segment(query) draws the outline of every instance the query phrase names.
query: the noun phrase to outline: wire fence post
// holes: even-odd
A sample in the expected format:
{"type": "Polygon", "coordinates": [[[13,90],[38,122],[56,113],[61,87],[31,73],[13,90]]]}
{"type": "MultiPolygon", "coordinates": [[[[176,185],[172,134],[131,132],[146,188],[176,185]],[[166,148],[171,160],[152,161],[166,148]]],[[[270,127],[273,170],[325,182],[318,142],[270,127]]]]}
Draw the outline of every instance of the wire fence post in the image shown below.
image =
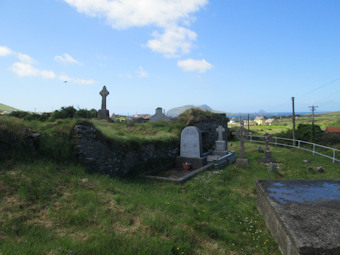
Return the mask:
{"type": "Polygon", "coordinates": [[[335,149],[333,149],[333,165],[335,163],[336,153],[335,149]]]}
{"type": "Polygon", "coordinates": [[[313,155],[315,155],[315,144],[313,144],[313,155]]]}
{"type": "Polygon", "coordinates": [[[298,148],[300,148],[300,142],[302,141],[298,140],[298,148]]]}

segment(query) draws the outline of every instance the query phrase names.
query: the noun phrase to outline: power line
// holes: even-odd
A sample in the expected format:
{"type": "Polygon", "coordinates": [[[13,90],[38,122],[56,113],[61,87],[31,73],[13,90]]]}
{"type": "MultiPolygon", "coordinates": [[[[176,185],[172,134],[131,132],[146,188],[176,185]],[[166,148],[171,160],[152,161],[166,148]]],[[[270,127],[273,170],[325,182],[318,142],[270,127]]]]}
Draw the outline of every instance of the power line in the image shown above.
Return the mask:
{"type": "Polygon", "coordinates": [[[334,82],[340,80],[340,77],[339,77],[335,79],[320,86],[308,92],[301,95],[300,94],[300,98],[301,96],[305,96],[314,92],[333,83],[334,82]]]}

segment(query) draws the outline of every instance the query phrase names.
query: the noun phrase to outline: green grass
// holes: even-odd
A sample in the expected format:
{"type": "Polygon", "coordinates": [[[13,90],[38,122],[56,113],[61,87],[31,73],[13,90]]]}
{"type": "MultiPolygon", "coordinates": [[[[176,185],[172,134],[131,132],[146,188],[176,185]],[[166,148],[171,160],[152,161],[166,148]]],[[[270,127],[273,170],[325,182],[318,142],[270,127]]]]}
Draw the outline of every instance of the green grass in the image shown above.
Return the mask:
{"type": "MultiPolygon", "coordinates": [[[[42,159],[32,162],[18,162],[9,160],[0,162],[0,254],[7,254],[275,254],[279,255],[278,247],[265,226],[263,218],[256,209],[256,200],[255,179],[339,179],[340,173],[339,163],[335,165],[329,160],[301,150],[271,147],[273,157],[282,164],[278,174],[269,173],[261,161],[263,154],[258,153],[256,144],[246,143],[246,156],[249,160],[252,169],[238,169],[233,165],[223,168],[217,168],[201,173],[182,185],[140,178],[132,179],[120,179],[104,176],[87,174],[82,167],[71,163],[64,164],[42,159]],[[322,166],[327,173],[307,174],[307,166],[302,161],[306,159],[310,161],[309,166],[322,166]]],[[[238,150],[239,143],[235,142],[230,149],[238,150]]]]}
{"type": "Polygon", "coordinates": [[[133,126],[129,126],[125,123],[112,123],[105,121],[93,120],[91,121],[98,130],[107,138],[113,141],[117,141],[121,143],[138,142],[136,143],[151,142],[157,142],[178,141],[182,130],[185,126],[183,124],[175,122],[165,123],[167,122],[151,123],[138,123],[133,126]]]}
{"type": "Polygon", "coordinates": [[[0,112],[5,111],[17,111],[19,110],[14,108],[0,103],[0,112]]]}
{"type": "MultiPolygon", "coordinates": [[[[262,126],[254,125],[250,125],[249,128],[251,132],[256,135],[262,135],[266,133],[275,134],[281,133],[282,131],[286,131],[293,128],[292,117],[284,117],[283,115],[282,119],[277,119],[273,122],[272,126],[266,125],[260,125],[262,126]]],[[[315,113],[314,119],[315,125],[319,125],[323,131],[329,126],[340,126],[340,111],[336,112],[324,113],[315,113]]],[[[299,124],[312,124],[312,117],[311,113],[306,115],[302,115],[298,116],[297,115],[295,125],[297,129],[299,124]]],[[[247,124],[244,128],[248,128],[247,124]]],[[[233,127],[233,124],[228,126],[233,127]]]]}
{"type": "MultiPolygon", "coordinates": [[[[23,136],[22,129],[27,126],[41,134],[40,155],[32,158],[18,157],[0,161],[0,254],[240,254],[280,254],[277,246],[256,207],[255,179],[339,179],[340,173],[339,164],[332,164],[331,160],[323,158],[301,150],[276,147],[271,147],[273,157],[282,164],[278,174],[268,172],[266,166],[261,163],[262,155],[257,152],[257,144],[246,143],[246,157],[250,160],[251,169],[236,169],[234,165],[223,168],[217,168],[201,173],[182,185],[140,178],[130,179],[111,178],[94,174],[88,175],[83,168],[72,161],[69,140],[70,131],[77,120],[66,119],[52,122],[24,121],[14,118],[0,117],[0,139],[10,138],[13,143],[19,145],[13,147],[13,152],[17,152],[23,136]],[[307,166],[315,167],[322,166],[327,173],[307,174],[307,166]],[[310,161],[309,165],[302,164],[305,159],[310,161]]],[[[175,123],[154,123],[136,124],[130,128],[124,124],[93,120],[93,124],[109,139],[123,143],[137,142],[178,141],[183,124],[175,123]]],[[[239,143],[234,141],[229,150],[239,150],[239,143]]]]}

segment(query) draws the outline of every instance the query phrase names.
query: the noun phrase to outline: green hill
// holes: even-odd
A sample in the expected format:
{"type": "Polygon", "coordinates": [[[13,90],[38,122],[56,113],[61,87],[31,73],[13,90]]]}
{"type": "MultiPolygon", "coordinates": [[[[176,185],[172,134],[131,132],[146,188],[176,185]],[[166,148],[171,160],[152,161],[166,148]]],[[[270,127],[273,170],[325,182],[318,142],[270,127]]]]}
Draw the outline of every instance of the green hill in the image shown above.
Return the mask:
{"type": "Polygon", "coordinates": [[[5,111],[18,111],[18,109],[5,105],[0,103],[0,112],[5,111]]]}

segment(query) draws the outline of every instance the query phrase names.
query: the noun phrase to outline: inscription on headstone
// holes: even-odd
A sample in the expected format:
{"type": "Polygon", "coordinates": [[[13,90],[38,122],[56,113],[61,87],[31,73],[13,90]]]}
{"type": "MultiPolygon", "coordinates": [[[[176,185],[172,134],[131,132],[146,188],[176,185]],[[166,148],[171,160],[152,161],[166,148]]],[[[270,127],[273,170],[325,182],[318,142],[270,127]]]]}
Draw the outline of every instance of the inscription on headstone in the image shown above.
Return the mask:
{"type": "Polygon", "coordinates": [[[184,128],[181,134],[180,157],[196,158],[200,158],[202,153],[202,142],[201,133],[197,127],[191,126],[187,126],[189,127],[184,128]]]}

